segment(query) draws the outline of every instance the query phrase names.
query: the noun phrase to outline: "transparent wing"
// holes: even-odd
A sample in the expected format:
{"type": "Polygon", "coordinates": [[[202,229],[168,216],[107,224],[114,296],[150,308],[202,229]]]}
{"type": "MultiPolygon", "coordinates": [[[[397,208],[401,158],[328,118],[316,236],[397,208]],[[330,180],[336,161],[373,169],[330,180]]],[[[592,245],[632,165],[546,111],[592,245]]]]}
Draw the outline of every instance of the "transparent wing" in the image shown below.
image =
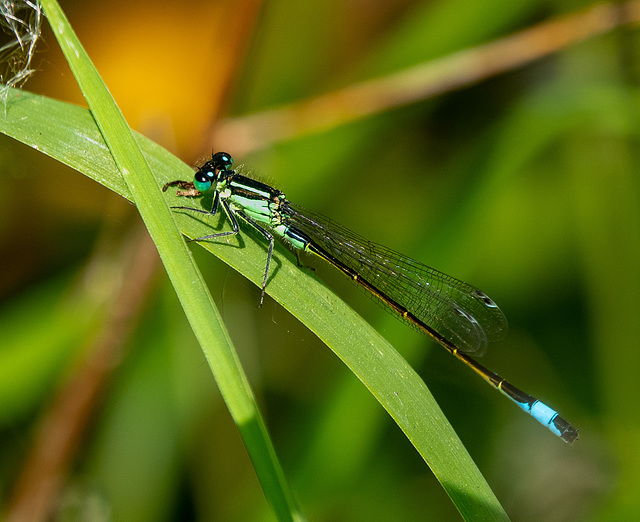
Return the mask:
{"type": "MultiPolygon", "coordinates": [[[[287,202],[281,207],[282,223],[296,228],[308,237],[320,248],[355,272],[390,298],[463,351],[470,353],[482,353],[486,347],[487,342],[501,339],[507,331],[507,321],[500,309],[488,296],[473,286],[442,273],[419,262],[383,246],[367,240],[328,218],[287,202]]],[[[418,325],[408,320],[404,321],[418,329],[418,325]]]]}

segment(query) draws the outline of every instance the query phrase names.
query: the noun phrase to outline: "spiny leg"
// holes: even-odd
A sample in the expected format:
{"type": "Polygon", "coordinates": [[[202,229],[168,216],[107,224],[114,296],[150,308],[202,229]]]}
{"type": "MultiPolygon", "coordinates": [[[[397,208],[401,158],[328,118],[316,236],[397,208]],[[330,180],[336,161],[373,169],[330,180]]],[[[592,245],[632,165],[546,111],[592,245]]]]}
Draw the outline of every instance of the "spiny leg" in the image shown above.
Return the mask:
{"type": "Polygon", "coordinates": [[[217,211],[218,203],[221,204],[225,214],[231,223],[232,230],[192,239],[188,241],[199,241],[233,235],[239,234],[239,225],[236,218],[236,214],[228,205],[225,200],[221,200],[215,195],[212,211],[208,211],[187,207],[171,207],[187,210],[191,210],[209,215],[215,215],[217,211]]]}
{"type": "Polygon", "coordinates": [[[171,209],[187,210],[209,215],[217,215],[218,205],[221,205],[232,226],[232,230],[205,236],[188,240],[189,242],[194,241],[199,241],[217,238],[231,235],[235,235],[239,233],[239,225],[235,215],[238,215],[259,232],[269,241],[269,245],[266,265],[262,285],[260,306],[262,306],[264,298],[268,276],[274,245],[274,236],[253,220],[243,213],[237,213],[230,208],[224,199],[219,198],[219,193],[216,192],[213,201],[212,210],[208,211],[192,207],[178,206],[172,206],[171,209]]]}
{"type": "Polygon", "coordinates": [[[175,181],[168,182],[163,186],[162,191],[165,192],[168,188],[176,186],[183,189],[195,189],[194,183],[192,182],[185,181],[181,180],[173,180],[175,181]]]}
{"type": "Polygon", "coordinates": [[[178,190],[176,193],[177,196],[197,197],[203,194],[199,190],[195,188],[194,183],[180,180],[178,180],[166,183],[163,187],[162,190],[164,193],[168,188],[176,186],[185,190],[178,190]]]}
{"type": "MultiPolygon", "coordinates": [[[[216,192],[213,198],[212,209],[209,211],[192,207],[180,206],[172,206],[171,209],[176,209],[187,210],[205,214],[215,216],[217,212],[220,200],[219,193],[216,192]]],[[[229,215],[230,209],[229,211],[225,210],[225,214],[229,215]]]]}
{"type": "Polygon", "coordinates": [[[266,265],[262,285],[262,290],[261,295],[260,306],[262,306],[266,289],[267,282],[270,264],[272,256],[274,245],[274,239],[273,235],[255,221],[244,214],[237,214],[259,232],[269,241],[269,245],[266,265]]]}

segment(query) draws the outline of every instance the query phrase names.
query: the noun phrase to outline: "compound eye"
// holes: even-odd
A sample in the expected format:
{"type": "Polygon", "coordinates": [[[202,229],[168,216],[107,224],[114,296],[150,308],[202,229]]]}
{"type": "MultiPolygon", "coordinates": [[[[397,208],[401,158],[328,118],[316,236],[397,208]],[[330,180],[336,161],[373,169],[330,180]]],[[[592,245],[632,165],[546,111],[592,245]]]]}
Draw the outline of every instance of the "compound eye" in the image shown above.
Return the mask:
{"type": "Polygon", "coordinates": [[[199,170],[194,176],[194,185],[197,190],[204,192],[211,188],[214,182],[215,178],[215,172],[208,170],[199,170]]]}
{"type": "Polygon", "coordinates": [[[231,167],[233,163],[233,159],[229,153],[223,152],[220,152],[213,154],[212,158],[210,162],[214,167],[220,170],[227,170],[231,167]]]}

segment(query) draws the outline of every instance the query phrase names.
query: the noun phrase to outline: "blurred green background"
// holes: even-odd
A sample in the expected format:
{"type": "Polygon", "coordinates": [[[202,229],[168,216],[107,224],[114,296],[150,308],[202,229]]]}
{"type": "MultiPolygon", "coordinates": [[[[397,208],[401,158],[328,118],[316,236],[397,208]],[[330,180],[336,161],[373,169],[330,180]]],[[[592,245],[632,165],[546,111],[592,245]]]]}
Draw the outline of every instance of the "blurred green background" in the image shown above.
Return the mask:
{"type": "MultiPolygon", "coordinates": [[[[366,2],[361,0],[306,2],[276,0],[264,2],[143,2],[61,3],[131,126],[195,166],[214,150],[228,150],[245,169],[285,191],[289,200],[329,216],[361,234],[481,288],[497,301],[511,323],[508,338],[491,347],[481,362],[560,411],[581,433],[573,447],[563,444],[438,347],[392,318],[340,275],[310,259],[317,273],[384,334],[421,374],[512,520],[630,520],[640,518],[638,385],[640,324],[639,31],[626,26],[564,48],[549,56],[463,88],[310,133],[269,142],[282,131],[275,117],[259,134],[260,148],[214,125],[220,115],[235,123],[241,116],[306,99],[474,47],[591,5],[585,2],[411,1],[366,2]]],[[[146,247],[134,207],[95,183],[7,137],[0,139],[0,509],[9,511],[40,431],[53,439],[64,434],[66,423],[79,424],[79,413],[43,426],[64,383],[97,367],[105,370],[87,381],[101,383],[86,412],[86,429],[64,462],[66,470],[52,509],[59,520],[272,520],[272,516],[238,434],[159,263],[134,255],[146,247]],[[85,364],[106,335],[108,361],[85,364]]],[[[259,309],[260,290],[208,254],[192,246],[256,391],[283,466],[302,508],[311,520],[459,520],[459,515],[419,455],[371,395],[316,337],[270,299],[259,309]]],[[[81,96],[47,26],[29,90],[83,105],[81,96]]]]}

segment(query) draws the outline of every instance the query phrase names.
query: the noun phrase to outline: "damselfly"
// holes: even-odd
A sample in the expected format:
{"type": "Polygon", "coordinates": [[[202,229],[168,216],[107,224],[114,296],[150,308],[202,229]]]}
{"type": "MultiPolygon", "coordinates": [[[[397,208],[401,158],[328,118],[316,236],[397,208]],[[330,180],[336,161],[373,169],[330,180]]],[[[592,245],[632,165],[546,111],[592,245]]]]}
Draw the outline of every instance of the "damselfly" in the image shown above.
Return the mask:
{"type": "Polygon", "coordinates": [[[565,441],[571,443],[578,438],[578,431],[549,406],[520,390],[495,373],[482,366],[468,353],[482,353],[488,341],[500,340],[508,328],[505,317],[493,300],[476,288],[385,247],[366,240],[330,219],[302,208],[289,202],[282,191],[232,170],[233,160],[228,153],[218,152],[196,172],[193,183],[179,180],[165,184],[163,191],[177,185],[179,196],[199,196],[212,190],[213,198],[211,211],[183,206],[172,208],[216,215],[220,206],[231,225],[232,230],[208,235],[193,240],[200,241],[238,234],[240,220],[258,231],[269,243],[262,288],[262,301],[266,288],[275,236],[295,251],[305,251],[319,256],[366,289],[406,323],[432,338],[521,408],[565,441]]]}

